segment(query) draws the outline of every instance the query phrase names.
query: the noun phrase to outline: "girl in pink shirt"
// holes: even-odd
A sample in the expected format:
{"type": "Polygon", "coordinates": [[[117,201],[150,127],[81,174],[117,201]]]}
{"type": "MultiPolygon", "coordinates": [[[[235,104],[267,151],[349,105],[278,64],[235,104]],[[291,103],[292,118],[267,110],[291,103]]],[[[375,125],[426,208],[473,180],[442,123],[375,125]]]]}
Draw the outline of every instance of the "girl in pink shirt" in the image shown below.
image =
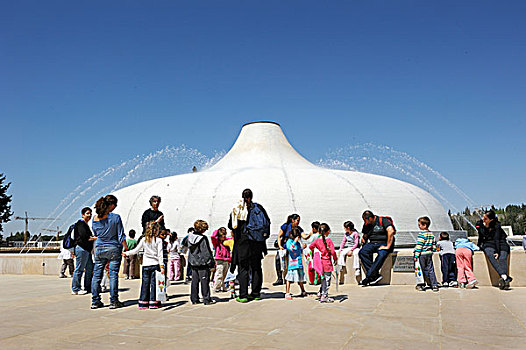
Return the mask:
{"type": "Polygon", "coordinates": [[[333,261],[335,265],[338,259],[336,254],[334,245],[331,239],[326,238],[330,233],[330,228],[328,224],[324,223],[319,226],[319,233],[321,237],[312,242],[309,247],[310,251],[317,247],[321,254],[321,263],[314,267],[321,276],[321,284],[319,294],[321,303],[330,302],[334,302],[334,299],[328,296],[333,268],[333,261]]]}

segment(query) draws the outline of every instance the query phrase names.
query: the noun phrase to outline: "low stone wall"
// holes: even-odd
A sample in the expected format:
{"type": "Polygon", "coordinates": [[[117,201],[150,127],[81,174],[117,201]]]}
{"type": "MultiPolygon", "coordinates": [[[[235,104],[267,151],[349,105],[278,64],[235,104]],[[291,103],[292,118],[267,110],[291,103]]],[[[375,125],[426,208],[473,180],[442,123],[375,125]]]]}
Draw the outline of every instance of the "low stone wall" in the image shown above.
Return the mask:
{"type": "MultiPolygon", "coordinates": [[[[0,274],[27,274],[50,275],[59,275],[62,260],[57,259],[58,254],[49,253],[47,254],[0,254],[0,274]]],[[[389,256],[384,265],[381,272],[384,278],[379,284],[408,285],[415,285],[415,280],[413,272],[397,272],[392,270],[393,262],[400,257],[407,257],[408,260],[412,255],[412,249],[403,249],[397,251],[389,256]]],[[[498,276],[491,266],[483,252],[475,252],[473,259],[474,274],[478,280],[480,285],[498,285],[498,276]]],[[[526,287],[526,253],[521,249],[519,250],[512,250],[509,261],[510,270],[510,274],[514,279],[510,286],[521,287],[526,287]]],[[[272,282],[276,280],[275,265],[275,252],[269,252],[263,262],[264,282],[272,282]]],[[[357,284],[361,276],[355,277],[352,268],[352,258],[347,258],[347,269],[350,273],[345,275],[345,284],[357,284]]],[[[435,270],[438,281],[442,280],[439,255],[436,253],[433,258],[435,270]]]]}

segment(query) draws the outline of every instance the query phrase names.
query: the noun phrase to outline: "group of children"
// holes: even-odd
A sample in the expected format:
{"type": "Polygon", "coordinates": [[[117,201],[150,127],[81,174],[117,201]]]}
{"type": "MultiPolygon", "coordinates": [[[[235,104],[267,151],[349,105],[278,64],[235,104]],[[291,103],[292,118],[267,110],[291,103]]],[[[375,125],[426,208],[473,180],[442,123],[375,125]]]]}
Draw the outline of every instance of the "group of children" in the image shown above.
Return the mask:
{"type": "MultiPolygon", "coordinates": [[[[188,252],[188,263],[191,267],[192,281],[190,300],[195,304],[200,303],[199,288],[200,283],[203,303],[206,305],[214,303],[210,295],[210,286],[216,292],[230,292],[232,297],[236,297],[234,283],[236,274],[229,271],[234,239],[227,236],[227,231],[223,226],[211,234],[212,248],[204,234],[208,229],[208,225],[205,221],[197,220],[181,243],[174,232],[166,236],[166,230],[160,231],[158,223],[152,222],[148,223],[144,236],[138,242],[134,248],[122,254],[127,258],[143,251],[141,292],[139,302],[139,309],[158,308],[160,304],[156,297],[155,271],[160,271],[163,275],[168,264],[168,280],[182,280],[182,265],[183,253],[188,252]],[[209,279],[214,272],[213,283],[209,279]]],[[[320,287],[317,295],[321,303],[334,302],[333,298],[329,297],[329,291],[333,270],[338,276],[346,264],[346,257],[352,257],[354,274],[360,276],[360,261],[358,255],[360,248],[360,236],[351,221],[345,221],[344,226],[345,234],[337,253],[334,244],[329,237],[331,230],[328,224],[315,222],[312,225],[311,239],[308,245],[302,239],[301,230],[297,227],[292,228],[285,243],[287,259],[286,288],[285,298],[292,301],[291,285],[297,282],[301,290],[300,297],[308,296],[304,286],[306,279],[303,260],[307,260],[309,273],[313,272],[320,281],[320,287]]],[[[434,252],[439,251],[442,275],[442,287],[474,288],[478,283],[473,273],[471,262],[473,251],[480,249],[466,238],[458,238],[454,244],[449,239],[448,232],[442,232],[438,243],[429,229],[431,222],[428,217],[422,217],[417,220],[420,231],[414,251],[415,266],[419,265],[432,291],[438,291],[439,284],[435,275],[432,257],[434,252]]],[[[426,290],[426,282],[421,282],[416,285],[417,290],[422,291],[426,290]]]]}
{"type": "MultiPolygon", "coordinates": [[[[183,280],[182,273],[184,254],[188,253],[188,266],[187,277],[192,276],[190,300],[195,304],[200,303],[199,292],[199,283],[201,287],[201,295],[205,305],[214,303],[210,295],[210,286],[217,292],[229,292],[235,298],[235,274],[229,274],[229,267],[234,241],[232,237],[227,237],[227,230],[223,227],[213,232],[211,237],[213,252],[204,234],[208,229],[208,224],[202,220],[197,220],[192,228],[188,229],[188,235],[180,242],[175,232],[171,232],[167,229],[160,229],[159,223],[152,221],[147,223],[144,234],[131,249],[122,253],[127,262],[142,252],[142,281],[139,302],[139,309],[157,309],[161,304],[157,296],[157,287],[156,282],[159,278],[155,273],[160,272],[163,276],[167,267],[167,279],[171,281],[183,280]],[[215,271],[213,282],[210,284],[210,275],[215,271]]],[[[127,277],[133,274],[132,269],[128,268],[125,272],[127,277]]]]}
{"type": "MultiPolygon", "coordinates": [[[[448,232],[440,232],[438,243],[429,229],[431,222],[428,217],[421,217],[417,220],[420,231],[414,251],[414,256],[415,266],[420,265],[421,269],[431,288],[434,292],[438,292],[439,285],[434,271],[434,267],[432,257],[434,252],[439,251],[442,275],[442,287],[456,287],[472,289],[479,283],[473,274],[472,261],[473,252],[480,249],[472,242],[466,238],[458,238],[454,243],[450,241],[448,232]]],[[[417,291],[426,291],[426,281],[420,281],[416,286],[417,291]]]]}

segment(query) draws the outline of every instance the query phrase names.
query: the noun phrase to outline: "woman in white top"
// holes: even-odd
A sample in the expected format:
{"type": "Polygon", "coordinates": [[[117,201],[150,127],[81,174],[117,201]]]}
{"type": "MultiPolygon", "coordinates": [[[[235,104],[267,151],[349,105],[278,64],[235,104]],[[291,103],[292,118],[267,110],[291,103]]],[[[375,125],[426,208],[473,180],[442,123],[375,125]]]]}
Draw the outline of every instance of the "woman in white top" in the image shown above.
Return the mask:
{"type": "Polygon", "coordinates": [[[138,304],[138,309],[156,309],[160,307],[160,302],[156,300],[156,276],[155,272],[159,271],[163,274],[165,274],[163,260],[163,243],[161,239],[157,237],[159,230],[159,223],[151,221],[147,223],[144,237],[134,249],[123,253],[124,256],[135,255],[142,249],[143,251],[142,281],[140,297],[138,304]]]}

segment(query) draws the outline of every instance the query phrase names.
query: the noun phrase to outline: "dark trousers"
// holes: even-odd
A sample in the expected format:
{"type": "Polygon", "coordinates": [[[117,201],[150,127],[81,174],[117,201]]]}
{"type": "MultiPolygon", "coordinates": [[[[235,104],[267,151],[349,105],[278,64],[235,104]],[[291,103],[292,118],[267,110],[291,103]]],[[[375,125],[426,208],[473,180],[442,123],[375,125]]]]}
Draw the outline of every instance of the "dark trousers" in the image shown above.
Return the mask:
{"type": "Polygon", "coordinates": [[[210,269],[208,268],[196,267],[192,267],[192,272],[191,293],[190,298],[192,303],[199,303],[199,283],[201,286],[201,291],[203,298],[205,302],[211,300],[210,295],[210,269]]]}
{"type": "Polygon", "coordinates": [[[484,252],[488,258],[491,264],[496,271],[499,275],[499,276],[504,274],[508,276],[508,268],[507,261],[509,253],[509,247],[505,246],[504,248],[501,248],[500,252],[497,252],[495,248],[491,247],[484,247],[484,252]],[[495,252],[499,254],[498,261],[494,256],[495,252]]]}
{"type": "Polygon", "coordinates": [[[433,254],[424,254],[420,255],[419,260],[421,267],[425,277],[428,279],[431,284],[432,287],[437,286],[438,286],[438,284],[435,273],[434,268],[434,266],[432,258],[433,254]]]}
{"type": "Polygon", "coordinates": [[[388,255],[394,250],[394,246],[395,242],[393,241],[391,248],[389,249],[378,250],[378,248],[387,244],[387,242],[368,242],[360,249],[359,254],[360,260],[363,265],[366,272],[366,277],[370,280],[374,279],[379,276],[379,272],[385,261],[388,255]],[[373,254],[377,252],[377,257],[373,260],[373,254]]]}
{"type": "Polygon", "coordinates": [[[74,263],[73,259],[63,259],[63,263],[61,267],[60,275],[65,277],[66,269],[69,269],[69,272],[70,276],[73,276],[74,270],[74,263]]]}
{"type": "Polygon", "coordinates": [[[142,277],[141,290],[139,302],[139,306],[147,306],[149,302],[153,302],[156,301],[156,271],[160,271],[160,265],[155,265],[153,266],[142,266],[142,277]]]}
{"type": "Polygon", "coordinates": [[[276,251],[275,262],[275,266],[277,278],[278,281],[282,281],[283,279],[283,272],[281,268],[281,259],[279,253],[279,251],[276,251]]]}
{"type": "Polygon", "coordinates": [[[124,258],[123,271],[124,274],[128,277],[132,278],[136,278],[135,272],[137,260],[137,256],[136,255],[132,255],[124,258]]]}
{"type": "Polygon", "coordinates": [[[249,294],[248,293],[248,289],[250,278],[251,276],[251,295],[257,297],[261,295],[262,281],[262,272],[261,259],[258,257],[251,257],[251,258],[240,262],[238,268],[238,274],[237,278],[239,283],[239,298],[247,298],[249,294]]]}
{"type": "Polygon", "coordinates": [[[456,275],[456,261],[455,254],[449,253],[448,254],[444,254],[440,256],[441,262],[441,268],[443,279],[442,278],[443,283],[447,283],[452,282],[457,280],[456,275]]]}

